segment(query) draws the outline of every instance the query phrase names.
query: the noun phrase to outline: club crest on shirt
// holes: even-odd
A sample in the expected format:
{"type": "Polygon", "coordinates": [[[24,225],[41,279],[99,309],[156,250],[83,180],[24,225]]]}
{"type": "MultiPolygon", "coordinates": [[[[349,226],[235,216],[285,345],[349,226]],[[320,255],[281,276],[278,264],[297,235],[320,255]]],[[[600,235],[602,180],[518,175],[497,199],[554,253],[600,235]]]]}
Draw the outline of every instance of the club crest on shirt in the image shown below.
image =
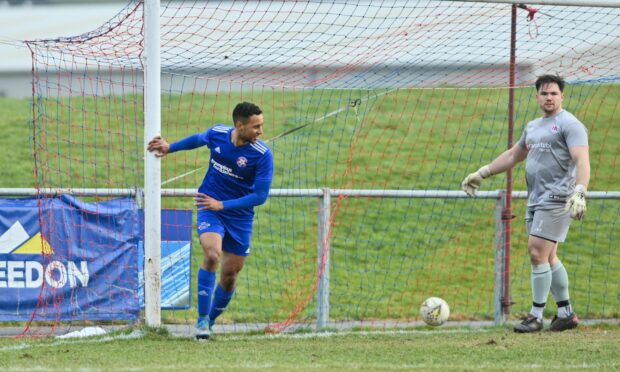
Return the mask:
{"type": "Polygon", "coordinates": [[[559,132],[559,128],[558,126],[554,124],[551,128],[551,132],[555,134],[557,134],[559,132]]]}
{"type": "Polygon", "coordinates": [[[237,159],[236,164],[241,168],[246,166],[247,164],[247,159],[245,157],[241,156],[237,159]]]}

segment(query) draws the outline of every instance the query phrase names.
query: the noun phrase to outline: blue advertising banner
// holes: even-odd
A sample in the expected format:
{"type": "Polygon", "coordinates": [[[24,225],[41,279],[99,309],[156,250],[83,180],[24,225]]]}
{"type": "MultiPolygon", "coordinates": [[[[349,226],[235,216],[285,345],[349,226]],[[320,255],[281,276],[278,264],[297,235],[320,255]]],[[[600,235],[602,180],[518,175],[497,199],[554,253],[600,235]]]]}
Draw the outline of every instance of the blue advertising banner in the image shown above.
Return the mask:
{"type": "Polygon", "coordinates": [[[138,285],[138,244],[141,225],[136,206],[132,199],[119,199],[95,203],[85,203],[67,195],[58,198],[32,199],[0,199],[0,320],[34,320],[38,321],[136,319],[139,315],[139,303],[136,289],[138,285]]]}
{"type": "MultiPolygon", "coordinates": [[[[91,203],[86,203],[67,195],[56,198],[36,199],[0,199],[0,321],[113,320],[134,320],[138,318],[143,301],[141,288],[143,216],[132,199],[127,198],[91,203]]],[[[162,292],[162,302],[173,308],[189,307],[189,258],[191,235],[191,211],[162,211],[162,282],[169,283],[162,292]]]]}

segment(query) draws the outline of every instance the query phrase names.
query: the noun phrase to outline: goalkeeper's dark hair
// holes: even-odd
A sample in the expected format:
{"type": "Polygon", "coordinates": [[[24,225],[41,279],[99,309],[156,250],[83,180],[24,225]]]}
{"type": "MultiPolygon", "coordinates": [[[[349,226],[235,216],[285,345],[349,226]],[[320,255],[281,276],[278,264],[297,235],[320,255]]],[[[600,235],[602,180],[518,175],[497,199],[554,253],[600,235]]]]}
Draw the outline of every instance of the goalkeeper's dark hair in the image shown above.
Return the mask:
{"type": "Polygon", "coordinates": [[[258,115],[262,114],[262,110],[256,105],[252,103],[248,102],[242,102],[237,104],[233,111],[232,115],[234,124],[238,121],[242,121],[243,122],[253,115],[258,115]]]}
{"type": "Polygon", "coordinates": [[[556,83],[558,86],[561,92],[563,92],[565,84],[565,83],[564,79],[557,75],[543,75],[538,77],[535,83],[537,93],[539,91],[542,86],[552,83],[556,83]]]}

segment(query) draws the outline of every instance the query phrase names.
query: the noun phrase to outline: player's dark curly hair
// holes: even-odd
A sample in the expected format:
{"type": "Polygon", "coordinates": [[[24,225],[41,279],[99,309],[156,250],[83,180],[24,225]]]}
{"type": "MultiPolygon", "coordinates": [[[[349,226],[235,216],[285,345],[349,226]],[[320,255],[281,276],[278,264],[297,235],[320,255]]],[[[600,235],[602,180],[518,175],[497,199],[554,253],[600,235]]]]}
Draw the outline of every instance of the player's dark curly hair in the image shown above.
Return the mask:
{"type": "Polygon", "coordinates": [[[233,111],[232,115],[234,124],[238,121],[244,121],[250,117],[254,115],[258,115],[262,114],[262,110],[256,105],[252,103],[248,102],[242,102],[237,104],[233,111]]]}
{"type": "Polygon", "coordinates": [[[556,75],[543,75],[538,77],[535,83],[536,88],[537,92],[539,91],[541,87],[547,84],[553,83],[557,84],[561,92],[563,92],[565,84],[565,81],[560,76],[556,75]]]}

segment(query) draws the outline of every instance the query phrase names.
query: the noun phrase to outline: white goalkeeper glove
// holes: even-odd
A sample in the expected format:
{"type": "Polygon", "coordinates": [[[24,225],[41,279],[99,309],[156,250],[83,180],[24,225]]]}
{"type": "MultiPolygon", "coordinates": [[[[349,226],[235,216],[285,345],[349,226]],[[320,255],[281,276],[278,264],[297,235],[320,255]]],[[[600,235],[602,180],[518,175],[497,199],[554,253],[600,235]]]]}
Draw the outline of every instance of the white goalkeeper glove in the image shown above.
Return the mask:
{"type": "Polygon", "coordinates": [[[465,193],[470,196],[475,196],[476,193],[481,184],[482,180],[491,176],[491,172],[489,166],[485,165],[475,172],[470,174],[464,179],[462,183],[462,187],[465,193]]]}
{"type": "Polygon", "coordinates": [[[581,185],[577,185],[574,192],[568,200],[565,206],[565,210],[570,212],[570,216],[574,219],[581,220],[584,218],[586,210],[586,190],[585,186],[581,185]]]}

